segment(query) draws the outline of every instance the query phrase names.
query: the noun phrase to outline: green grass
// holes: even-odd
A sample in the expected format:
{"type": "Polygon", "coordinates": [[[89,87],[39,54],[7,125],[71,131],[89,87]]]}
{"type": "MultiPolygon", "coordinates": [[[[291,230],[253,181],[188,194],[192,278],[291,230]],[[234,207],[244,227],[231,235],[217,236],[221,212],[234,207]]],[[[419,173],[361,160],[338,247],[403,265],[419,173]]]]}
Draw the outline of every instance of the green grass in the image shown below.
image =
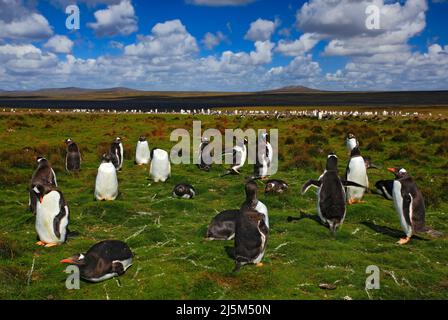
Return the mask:
{"type": "MultiPolygon", "coordinates": [[[[300,210],[315,214],[316,197],[312,192],[300,196],[300,187],[307,179],[319,177],[326,158],[326,152],[333,150],[339,155],[342,175],[347,161],[344,137],[348,130],[357,133],[364,154],[383,167],[404,166],[416,179],[428,201],[427,224],[447,234],[447,178],[448,158],[446,145],[448,124],[442,121],[389,119],[373,122],[361,119],[320,121],[309,119],[265,119],[170,115],[162,116],[132,115],[19,113],[14,114],[2,113],[0,120],[0,299],[345,299],[410,299],[448,299],[448,248],[446,236],[436,240],[423,236],[402,247],[395,244],[401,234],[400,224],[391,202],[372,194],[365,196],[366,203],[349,207],[346,222],[334,238],[326,228],[309,219],[287,223],[287,216],[298,216],[300,210]],[[171,148],[175,143],[169,141],[169,133],[177,127],[192,131],[192,120],[203,120],[203,128],[280,128],[280,171],[273,177],[287,180],[291,186],[289,193],[279,196],[264,196],[260,185],[260,198],[269,208],[271,230],[263,268],[245,267],[237,274],[231,273],[235,263],[226,253],[226,247],[233,247],[233,242],[208,242],[203,239],[209,222],[218,211],[238,208],[244,199],[244,178],[253,172],[251,166],[244,167],[243,176],[219,178],[225,167],[216,165],[209,173],[200,171],[193,165],[173,166],[171,179],[166,184],[156,184],[149,181],[148,168],[133,166],[133,151],[139,135],[147,134],[151,147],[171,148]],[[33,156],[42,152],[54,165],[60,187],[71,209],[70,230],[80,232],[79,236],[56,248],[42,248],[35,245],[34,217],[27,211],[28,196],[26,188],[35,166],[33,156]],[[93,244],[104,239],[119,239],[127,242],[135,254],[134,264],[124,276],[98,284],[81,283],[81,290],[68,291],[65,287],[66,274],[60,260],[78,252],[84,252],[93,244]],[[100,154],[117,134],[124,138],[126,161],[119,177],[120,197],[114,202],[93,202],[94,182],[100,154]],[[64,172],[64,139],[72,137],[80,146],[85,161],[78,177],[64,172]],[[194,200],[172,199],[172,187],[178,182],[191,182],[199,192],[194,200]],[[366,268],[375,264],[381,269],[381,289],[365,292],[366,268]],[[318,287],[322,283],[336,283],[337,289],[329,292],[318,287]],[[34,272],[28,275],[34,260],[34,272]],[[26,146],[37,150],[23,150],[26,146]]],[[[369,171],[371,184],[380,179],[392,178],[386,169],[369,171]]]]}

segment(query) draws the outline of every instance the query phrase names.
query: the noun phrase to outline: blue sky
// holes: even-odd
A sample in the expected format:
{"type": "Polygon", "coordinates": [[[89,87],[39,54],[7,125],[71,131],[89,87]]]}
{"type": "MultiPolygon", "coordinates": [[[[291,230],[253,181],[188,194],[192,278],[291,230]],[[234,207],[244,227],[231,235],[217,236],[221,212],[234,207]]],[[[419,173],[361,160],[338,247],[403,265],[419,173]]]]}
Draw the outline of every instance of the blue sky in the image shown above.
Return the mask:
{"type": "Polygon", "coordinates": [[[75,2],[80,10],[80,30],[67,30],[65,8],[74,1],[62,0],[33,1],[0,0],[0,89],[13,90],[72,86],[98,88],[122,86],[150,90],[256,91],[292,85],[300,85],[329,90],[429,90],[448,89],[448,29],[446,25],[448,0],[409,0],[405,1],[371,0],[318,0],[296,1],[248,0],[183,0],[161,1],[119,0],[80,0],[75,2]],[[378,9],[378,29],[367,29],[365,21],[371,17],[364,11],[371,5],[378,9]]]}

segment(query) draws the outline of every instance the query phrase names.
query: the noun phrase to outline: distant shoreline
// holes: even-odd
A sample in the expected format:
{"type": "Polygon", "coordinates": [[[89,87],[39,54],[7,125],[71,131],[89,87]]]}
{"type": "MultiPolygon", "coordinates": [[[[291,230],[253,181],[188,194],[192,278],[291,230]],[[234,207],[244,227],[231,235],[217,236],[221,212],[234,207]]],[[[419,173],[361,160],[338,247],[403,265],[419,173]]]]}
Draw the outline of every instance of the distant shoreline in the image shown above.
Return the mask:
{"type": "Polygon", "coordinates": [[[188,110],[197,109],[260,107],[281,107],[300,108],[313,107],[320,108],[329,107],[334,108],[347,107],[383,109],[398,108],[416,108],[420,109],[435,108],[448,108],[448,91],[422,91],[418,92],[330,92],[308,93],[232,93],[228,94],[222,93],[203,94],[199,93],[157,93],[141,92],[137,94],[116,94],[105,97],[104,94],[91,93],[87,94],[76,94],[63,96],[59,94],[49,95],[39,95],[31,94],[27,95],[0,93],[0,108],[65,109],[114,109],[118,110],[137,109],[145,111],[155,108],[170,111],[184,109],[188,110]]]}

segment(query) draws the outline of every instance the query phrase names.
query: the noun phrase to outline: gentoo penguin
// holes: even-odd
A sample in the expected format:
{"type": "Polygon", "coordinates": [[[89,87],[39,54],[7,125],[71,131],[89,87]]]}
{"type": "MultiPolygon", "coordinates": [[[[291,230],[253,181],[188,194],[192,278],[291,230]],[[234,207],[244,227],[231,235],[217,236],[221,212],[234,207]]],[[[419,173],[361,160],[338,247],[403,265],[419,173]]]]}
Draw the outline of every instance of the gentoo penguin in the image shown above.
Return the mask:
{"type": "Polygon", "coordinates": [[[65,141],[66,145],[67,145],[65,166],[66,170],[70,172],[75,171],[79,171],[81,167],[81,155],[77,145],[73,140],[69,138],[65,141]]]}
{"type": "Polygon", "coordinates": [[[151,153],[150,176],[154,182],[164,182],[170,177],[171,173],[171,166],[168,153],[164,150],[157,148],[151,149],[151,153]]]}
{"type": "Polygon", "coordinates": [[[67,237],[67,228],[69,221],[69,209],[64,199],[62,192],[49,185],[34,185],[32,189],[36,196],[39,200],[36,205],[36,216],[35,227],[39,240],[36,244],[47,247],[57,246],[65,242],[67,237]]]}
{"type": "Polygon", "coordinates": [[[124,159],[123,158],[124,154],[122,141],[120,137],[117,137],[111,145],[110,148],[111,160],[117,171],[121,171],[123,163],[124,159]]]}
{"type": "Polygon", "coordinates": [[[102,157],[102,162],[98,169],[95,186],[95,190],[94,194],[96,200],[101,201],[105,200],[110,201],[115,200],[118,195],[118,182],[116,168],[112,163],[110,154],[104,154],[102,157]]]}
{"type": "Polygon", "coordinates": [[[80,271],[80,275],[82,279],[92,282],[100,282],[114,277],[123,275],[128,268],[132,265],[133,254],[127,244],[121,241],[115,240],[105,240],[94,245],[84,254],[76,254],[69,258],[61,260],[60,262],[78,266],[80,271]]]}
{"type": "Polygon", "coordinates": [[[230,150],[226,150],[223,155],[232,154],[232,162],[230,167],[225,174],[221,175],[223,176],[232,175],[238,175],[240,174],[239,169],[241,169],[246,161],[247,157],[247,147],[248,141],[246,137],[242,142],[240,142],[230,150]]]}
{"type": "Polygon", "coordinates": [[[189,184],[180,183],[182,184],[177,184],[173,189],[173,197],[188,199],[193,199],[196,194],[196,192],[193,186],[189,184]]]}
{"type": "Polygon", "coordinates": [[[150,158],[150,151],[147,139],[143,136],[142,135],[137,143],[135,159],[135,163],[138,165],[145,165],[149,164],[150,158]]]}
{"type": "Polygon", "coordinates": [[[257,198],[258,189],[257,184],[253,181],[248,181],[245,186],[245,190],[246,198],[241,207],[241,209],[251,209],[256,211],[263,215],[263,220],[268,229],[269,227],[269,221],[268,210],[266,206],[260,201],[257,198]]]}
{"type": "MultiPolygon", "coordinates": [[[[368,187],[369,183],[367,174],[367,170],[364,158],[362,157],[359,148],[357,146],[352,149],[350,159],[347,166],[346,171],[345,180],[354,182],[366,187],[368,187]]],[[[350,205],[353,204],[362,202],[363,197],[366,189],[357,187],[350,186],[346,188],[347,196],[347,200],[350,205]]]]}
{"type": "Polygon", "coordinates": [[[198,168],[205,171],[209,171],[211,168],[211,154],[205,154],[204,149],[208,146],[210,142],[207,138],[203,138],[201,141],[198,152],[198,165],[197,163],[198,168]]]}
{"type": "Polygon", "coordinates": [[[302,194],[306,193],[309,188],[313,186],[318,188],[317,207],[317,212],[322,223],[329,226],[331,232],[334,234],[343,223],[346,213],[346,195],[344,186],[357,186],[361,187],[361,185],[353,182],[341,180],[338,174],[338,157],[334,154],[330,154],[327,158],[326,169],[318,180],[310,180],[303,185],[302,190],[302,194]]]}
{"type": "Polygon", "coordinates": [[[236,218],[239,213],[239,210],[225,210],[216,215],[209,224],[206,237],[206,240],[232,240],[235,235],[235,228],[236,218]]]}
{"type": "Polygon", "coordinates": [[[395,168],[388,168],[388,170],[394,174],[395,178],[393,186],[393,200],[396,211],[399,217],[402,228],[406,235],[406,237],[399,240],[397,243],[401,245],[408,243],[413,235],[419,233],[427,233],[432,236],[440,236],[441,233],[425,226],[425,203],[424,198],[413,179],[404,168],[399,169],[395,168]]]}
{"type": "Polygon", "coordinates": [[[348,133],[346,140],[346,144],[348,155],[350,155],[352,150],[356,147],[359,147],[359,143],[357,139],[353,133],[348,133]]]}
{"type": "Polygon", "coordinates": [[[279,194],[283,193],[287,191],[289,187],[287,183],[285,181],[276,179],[272,179],[267,181],[266,180],[265,189],[265,194],[273,193],[275,194],[279,194]]]}
{"type": "Polygon", "coordinates": [[[238,214],[237,214],[235,226],[235,272],[239,271],[242,265],[249,264],[256,264],[259,268],[263,265],[261,261],[264,255],[267,243],[269,229],[267,225],[265,224],[264,215],[259,212],[244,206],[243,206],[238,214]]]}
{"type": "Polygon", "coordinates": [[[256,147],[256,160],[254,166],[254,178],[261,178],[262,180],[266,179],[269,174],[269,169],[272,162],[273,156],[273,149],[271,145],[268,141],[268,134],[265,132],[260,133],[256,147]]]}
{"type": "Polygon", "coordinates": [[[394,180],[381,180],[377,182],[376,182],[375,186],[377,190],[377,193],[381,195],[386,199],[389,200],[393,200],[393,190],[394,180]]]}
{"type": "Polygon", "coordinates": [[[29,208],[31,212],[36,213],[36,204],[38,200],[34,191],[32,190],[35,185],[47,185],[51,186],[58,187],[56,176],[54,171],[50,165],[47,159],[42,157],[38,157],[36,161],[37,161],[38,166],[33,175],[29,186],[29,208]]]}

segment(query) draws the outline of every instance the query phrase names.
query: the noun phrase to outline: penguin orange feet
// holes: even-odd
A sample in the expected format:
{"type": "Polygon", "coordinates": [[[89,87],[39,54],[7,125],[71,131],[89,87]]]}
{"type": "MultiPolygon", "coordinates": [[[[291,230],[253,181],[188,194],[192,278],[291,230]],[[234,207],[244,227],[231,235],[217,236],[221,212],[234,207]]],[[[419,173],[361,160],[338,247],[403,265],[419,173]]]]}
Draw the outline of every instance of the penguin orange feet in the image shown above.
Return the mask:
{"type": "Polygon", "coordinates": [[[260,262],[256,264],[256,267],[263,267],[264,265],[264,264],[260,262]]]}
{"type": "Polygon", "coordinates": [[[397,244],[402,245],[406,244],[410,241],[411,237],[407,237],[405,238],[401,238],[397,243],[397,244]]]}
{"type": "Polygon", "coordinates": [[[49,243],[44,246],[48,248],[53,247],[59,245],[56,243],[49,243]]]}
{"type": "Polygon", "coordinates": [[[45,242],[39,241],[35,243],[37,244],[35,245],[44,246],[47,244],[45,242]]]}

